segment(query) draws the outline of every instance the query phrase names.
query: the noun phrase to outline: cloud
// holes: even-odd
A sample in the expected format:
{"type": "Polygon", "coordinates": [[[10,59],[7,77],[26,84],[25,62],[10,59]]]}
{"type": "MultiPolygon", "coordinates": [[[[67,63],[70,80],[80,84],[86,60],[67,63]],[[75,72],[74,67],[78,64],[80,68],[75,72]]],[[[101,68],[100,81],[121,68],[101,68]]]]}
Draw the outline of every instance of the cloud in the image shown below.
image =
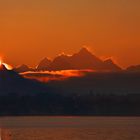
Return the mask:
{"type": "Polygon", "coordinates": [[[59,71],[46,71],[32,72],[32,71],[21,73],[22,76],[29,79],[35,79],[42,82],[46,82],[54,80],[64,80],[71,77],[81,77],[87,74],[88,73],[93,72],[93,70],[63,70],[59,71]]]}

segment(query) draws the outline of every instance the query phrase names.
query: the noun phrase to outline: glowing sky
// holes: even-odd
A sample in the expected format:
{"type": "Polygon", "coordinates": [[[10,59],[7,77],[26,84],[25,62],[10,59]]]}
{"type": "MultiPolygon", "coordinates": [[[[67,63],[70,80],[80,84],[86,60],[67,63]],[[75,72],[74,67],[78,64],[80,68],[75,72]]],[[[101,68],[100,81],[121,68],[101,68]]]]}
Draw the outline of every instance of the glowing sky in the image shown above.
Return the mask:
{"type": "Polygon", "coordinates": [[[76,52],[84,45],[90,46],[91,50],[101,57],[108,57],[113,56],[121,65],[125,67],[131,64],[140,64],[140,0],[0,0],[0,54],[6,62],[14,65],[18,65],[24,63],[33,66],[37,64],[39,60],[46,56],[53,57],[59,53],[63,51],[70,54],[76,52]]]}

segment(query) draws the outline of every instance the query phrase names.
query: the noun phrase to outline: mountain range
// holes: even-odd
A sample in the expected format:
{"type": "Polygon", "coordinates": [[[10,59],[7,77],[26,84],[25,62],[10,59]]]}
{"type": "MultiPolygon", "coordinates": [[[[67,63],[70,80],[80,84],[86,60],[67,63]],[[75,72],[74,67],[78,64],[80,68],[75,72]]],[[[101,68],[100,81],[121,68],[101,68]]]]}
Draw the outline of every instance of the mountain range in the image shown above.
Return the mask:
{"type": "Polygon", "coordinates": [[[140,79],[140,65],[135,66],[131,66],[124,71],[110,59],[103,61],[94,55],[89,51],[85,47],[78,52],[70,56],[63,54],[58,56],[53,60],[45,58],[40,62],[36,69],[32,69],[26,65],[22,65],[10,71],[5,63],[0,63],[0,115],[38,115],[70,115],[68,116],[77,115],[105,115],[110,116],[123,115],[140,115],[139,106],[140,108],[140,85],[139,87],[140,79]],[[79,72],[79,76],[74,76],[66,78],[62,78],[61,72],[56,70],[70,70],[80,72],[82,72],[82,76],[79,72]],[[47,82],[44,81],[46,77],[52,79],[47,82]],[[25,74],[32,75],[32,78],[26,77],[25,74]],[[43,80],[40,82],[39,77],[43,80]],[[87,70],[92,69],[91,72],[87,70]]]}
{"type": "Polygon", "coordinates": [[[47,70],[50,71],[67,70],[74,70],[91,69],[97,71],[108,71],[112,72],[117,71],[121,71],[122,69],[121,67],[116,64],[110,59],[108,59],[104,61],[102,60],[98,57],[93,54],[86,48],[82,48],[79,52],[72,55],[68,55],[62,54],[56,57],[52,60],[48,59],[47,57],[40,61],[36,68],[34,69],[30,68],[26,65],[22,65],[16,68],[13,69],[17,72],[35,71],[43,71],[47,70]]]}
{"type": "MultiPolygon", "coordinates": [[[[54,89],[59,93],[65,94],[66,93],[77,93],[75,92],[82,93],[89,93],[87,92],[91,91],[94,93],[100,93],[104,94],[115,93],[119,94],[126,93],[124,94],[131,93],[139,93],[140,90],[139,85],[140,79],[139,81],[140,73],[133,73],[131,74],[126,71],[117,72],[113,73],[108,73],[89,72],[85,72],[85,76],[73,77],[69,78],[66,80],[58,80],[51,81],[47,83],[39,82],[36,80],[25,78],[23,76],[12,70],[8,70],[3,63],[0,66],[0,95],[7,95],[15,93],[22,96],[25,95],[34,95],[37,93],[52,92],[53,94],[54,90],[54,89]]],[[[39,77],[39,75],[45,77],[45,73],[40,72],[35,76],[39,77]]],[[[107,60],[105,63],[110,65],[112,62],[111,60],[107,60]]],[[[127,69],[130,70],[130,69],[131,68],[127,69]]]]}
{"type": "Polygon", "coordinates": [[[135,65],[128,67],[126,70],[129,72],[137,72],[135,73],[140,72],[140,65],[135,65]]]}

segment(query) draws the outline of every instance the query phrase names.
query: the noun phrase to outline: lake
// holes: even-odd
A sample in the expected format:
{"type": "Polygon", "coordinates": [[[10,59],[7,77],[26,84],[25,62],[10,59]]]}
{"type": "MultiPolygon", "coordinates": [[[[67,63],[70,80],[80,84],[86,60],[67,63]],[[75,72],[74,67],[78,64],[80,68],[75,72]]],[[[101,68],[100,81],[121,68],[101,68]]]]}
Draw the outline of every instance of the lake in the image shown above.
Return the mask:
{"type": "Polygon", "coordinates": [[[59,117],[55,117],[49,116],[51,117],[1,117],[0,120],[1,134],[3,138],[2,140],[140,140],[140,117],[62,117],[64,116],[59,117]]]}

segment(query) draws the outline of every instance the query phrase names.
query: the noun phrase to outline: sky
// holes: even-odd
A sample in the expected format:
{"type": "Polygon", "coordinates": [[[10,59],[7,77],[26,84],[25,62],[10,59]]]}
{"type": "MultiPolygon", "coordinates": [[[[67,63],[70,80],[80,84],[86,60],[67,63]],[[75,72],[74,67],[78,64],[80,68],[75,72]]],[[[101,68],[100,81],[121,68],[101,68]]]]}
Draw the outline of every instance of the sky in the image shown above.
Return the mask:
{"type": "Polygon", "coordinates": [[[133,64],[134,65],[140,64],[140,0],[0,0],[0,56],[5,62],[15,66],[22,64],[26,64],[31,66],[35,66],[41,59],[47,56],[53,59],[58,53],[64,52],[68,54],[72,54],[78,51],[83,45],[89,47],[91,51],[101,58],[112,57],[123,67],[126,67],[133,64]]]}

